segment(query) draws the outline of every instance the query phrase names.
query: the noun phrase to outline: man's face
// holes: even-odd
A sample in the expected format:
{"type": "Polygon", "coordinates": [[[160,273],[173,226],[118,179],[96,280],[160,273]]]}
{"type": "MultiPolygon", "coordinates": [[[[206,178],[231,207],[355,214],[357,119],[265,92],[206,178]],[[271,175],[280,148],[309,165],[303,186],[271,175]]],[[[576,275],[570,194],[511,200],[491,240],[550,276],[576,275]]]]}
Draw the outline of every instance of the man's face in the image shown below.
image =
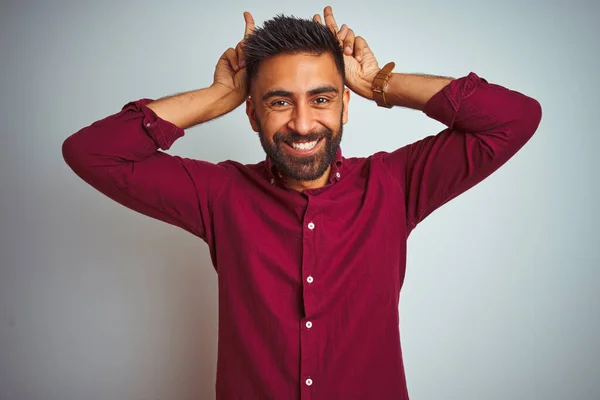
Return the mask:
{"type": "Polygon", "coordinates": [[[282,54],[268,59],[261,62],[252,84],[251,98],[247,102],[247,113],[253,128],[259,135],[262,147],[282,173],[289,178],[301,181],[312,181],[318,179],[326,172],[334,158],[342,138],[342,127],[347,121],[347,106],[349,98],[349,90],[344,88],[342,78],[337,69],[333,58],[329,53],[320,56],[309,54],[282,54]]]}

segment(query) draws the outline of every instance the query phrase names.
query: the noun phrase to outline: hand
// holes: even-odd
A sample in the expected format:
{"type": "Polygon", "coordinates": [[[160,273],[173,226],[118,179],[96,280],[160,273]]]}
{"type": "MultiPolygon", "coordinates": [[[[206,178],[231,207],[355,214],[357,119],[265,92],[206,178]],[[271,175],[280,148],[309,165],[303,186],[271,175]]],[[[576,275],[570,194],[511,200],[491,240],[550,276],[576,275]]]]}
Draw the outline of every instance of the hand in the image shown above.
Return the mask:
{"type": "Polygon", "coordinates": [[[252,15],[248,12],[244,12],[245,28],[244,39],[237,44],[236,48],[230,48],[225,51],[219,60],[215,69],[213,86],[220,86],[225,88],[232,93],[237,104],[236,107],[244,102],[248,95],[248,89],[247,74],[244,50],[244,40],[255,30],[255,23],[252,15]]]}
{"type": "MultiPolygon", "coordinates": [[[[346,84],[351,90],[359,95],[368,99],[373,99],[371,88],[373,80],[380,69],[373,53],[364,39],[360,36],[355,36],[354,32],[344,23],[339,30],[333,15],[332,8],[328,5],[324,10],[325,25],[337,36],[341,46],[344,50],[345,73],[346,77],[346,84]]],[[[314,22],[322,23],[321,15],[317,14],[312,18],[314,22]]]]}

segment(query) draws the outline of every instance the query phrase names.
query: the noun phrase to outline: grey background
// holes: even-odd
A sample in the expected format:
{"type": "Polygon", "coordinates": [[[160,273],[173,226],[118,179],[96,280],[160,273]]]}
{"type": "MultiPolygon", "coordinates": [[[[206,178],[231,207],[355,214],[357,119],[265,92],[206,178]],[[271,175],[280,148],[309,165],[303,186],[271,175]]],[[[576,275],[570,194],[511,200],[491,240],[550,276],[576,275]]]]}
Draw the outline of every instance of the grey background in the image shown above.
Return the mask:
{"type": "MultiPolygon", "coordinates": [[[[185,2],[113,1],[98,2],[2,2],[0,17],[1,90],[0,203],[0,400],[118,400],[203,399],[214,398],[217,321],[216,277],[204,243],[186,232],[129,211],[80,181],[61,159],[61,142],[76,130],[120,109],[126,102],[143,97],[155,98],[210,85],[217,58],[243,35],[243,10],[252,11],[258,24],[280,12],[309,18],[326,4],[315,0],[290,3],[270,1],[185,2]]],[[[568,2],[544,1],[445,2],[371,1],[365,3],[332,2],[339,24],[346,23],[369,42],[380,62],[396,61],[397,71],[462,76],[472,71],[489,80],[539,99],[545,113],[537,133],[521,152],[487,180],[432,214],[410,237],[408,269],[400,306],[402,340],[411,399],[600,399],[598,290],[600,286],[598,238],[599,136],[597,129],[599,2],[588,1],[568,2]]],[[[380,150],[392,150],[442,129],[442,125],[411,109],[382,110],[355,95],[350,102],[350,118],[342,145],[346,156],[365,156],[380,150]]],[[[265,157],[241,107],[227,116],[191,130],[171,148],[170,153],[214,161],[230,159],[253,163],[265,157]]]]}

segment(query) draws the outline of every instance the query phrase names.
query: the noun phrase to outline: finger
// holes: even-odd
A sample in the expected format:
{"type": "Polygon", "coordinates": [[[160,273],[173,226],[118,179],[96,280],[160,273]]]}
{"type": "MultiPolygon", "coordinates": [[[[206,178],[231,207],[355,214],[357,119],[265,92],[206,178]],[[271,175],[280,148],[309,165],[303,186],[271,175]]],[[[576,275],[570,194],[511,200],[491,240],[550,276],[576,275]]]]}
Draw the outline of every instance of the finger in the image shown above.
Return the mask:
{"type": "Polygon", "coordinates": [[[226,57],[232,69],[237,72],[239,69],[237,53],[235,49],[231,48],[229,48],[225,53],[225,57],[226,57]]]}
{"type": "Polygon", "coordinates": [[[347,25],[345,24],[343,24],[340,28],[340,29],[337,35],[339,41],[340,47],[342,47],[343,49],[344,40],[347,34],[349,29],[347,25]]]}
{"type": "Polygon", "coordinates": [[[315,14],[313,18],[313,21],[318,23],[322,24],[322,20],[319,14],[315,14]]]}
{"type": "Polygon", "coordinates": [[[354,56],[356,60],[360,62],[365,54],[365,53],[370,51],[370,49],[365,39],[360,36],[356,36],[354,40],[354,56]]]}
{"type": "Polygon", "coordinates": [[[348,29],[347,35],[345,36],[344,41],[343,47],[345,55],[352,55],[355,50],[355,35],[353,31],[354,30],[348,29]]]}
{"type": "Polygon", "coordinates": [[[244,18],[246,23],[244,37],[245,38],[249,35],[253,33],[255,29],[255,22],[250,12],[244,12],[244,18]]]}
{"type": "Polygon", "coordinates": [[[337,33],[338,32],[338,28],[335,20],[333,14],[331,6],[327,6],[324,10],[325,24],[333,33],[337,33]]]}
{"type": "Polygon", "coordinates": [[[239,61],[239,68],[243,68],[246,66],[246,62],[244,50],[244,46],[242,42],[239,42],[235,49],[237,57],[238,63],[239,61]]]}

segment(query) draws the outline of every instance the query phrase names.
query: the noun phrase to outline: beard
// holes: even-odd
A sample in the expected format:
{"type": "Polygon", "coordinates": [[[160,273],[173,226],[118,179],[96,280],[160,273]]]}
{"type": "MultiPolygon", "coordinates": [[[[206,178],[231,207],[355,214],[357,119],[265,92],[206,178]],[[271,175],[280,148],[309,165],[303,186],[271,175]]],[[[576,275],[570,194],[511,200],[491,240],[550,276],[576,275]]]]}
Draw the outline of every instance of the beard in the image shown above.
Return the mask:
{"type": "Polygon", "coordinates": [[[282,174],[289,178],[300,181],[312,181],[322,177],[335,158],[341,142],[343,131],[342,115],[340,115],[340,121],[338,130],[334,133],[331,129],[325,128],[306,134],[300,134],[294,131],[287,133],[278,132],[274,134],[272,140],[268,141],[265,137],[260,121],[257,118],[258,133],[262,147],[267,155],[273,162],[282,174]],[[313,141],[318,140],[325,141],[323,146],[317,153],[305,156],[295,155],[290,153],[283,149],[286,143],[290,144],[300,141],[313,141]]]}

